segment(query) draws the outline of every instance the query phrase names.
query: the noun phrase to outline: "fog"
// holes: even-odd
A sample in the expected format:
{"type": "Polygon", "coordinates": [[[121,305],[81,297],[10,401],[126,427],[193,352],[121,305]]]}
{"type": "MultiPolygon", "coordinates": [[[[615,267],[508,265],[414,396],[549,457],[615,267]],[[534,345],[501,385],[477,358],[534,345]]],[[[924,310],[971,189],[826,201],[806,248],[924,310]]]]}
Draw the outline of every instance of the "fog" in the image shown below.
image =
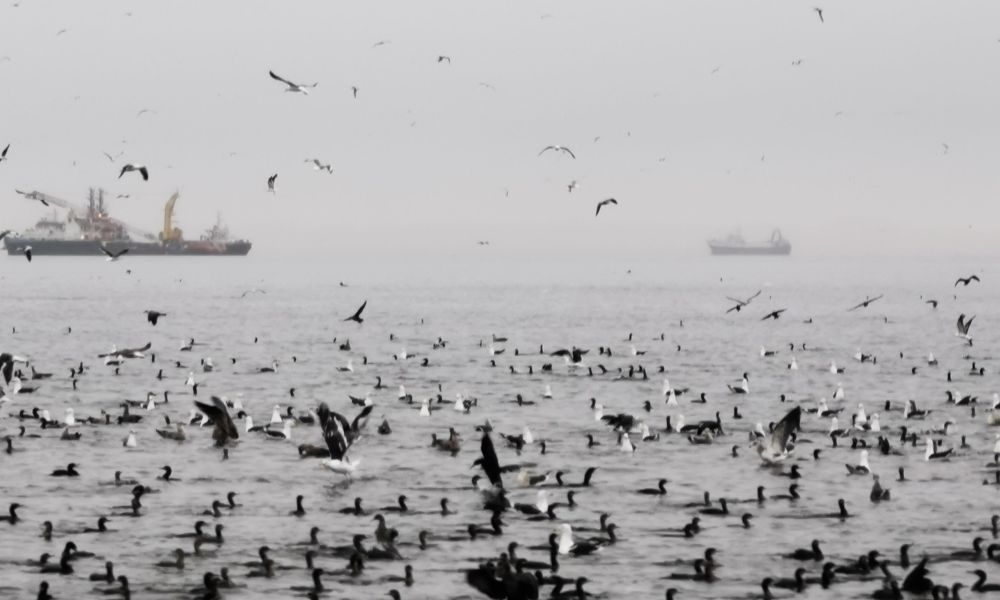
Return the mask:
{"type": "Polygon", "coordinates": [[[1000,104],[1000,4],[993,2],[842,2],[822,4],[824,23],[806,2],[713,1],[371,2],[90,2],[25,0],[0,7],[0,146],[11,144],[8,160],[0,164],[1,227],[22,231],[46,212],[13,191],[35,189],[81,203],[91,185],[107,189],[115,217],[157,232],[166,198],[180,190],[176,217],[188,238],[196,238],[221,213],[234,235],[254,241],[254,255],[409,258],[476,255],[510,258],[636,259],[707,254],[706,240],[739,230],[749,239],[764,239],[780,227],[798,255],[992,255],[1000,229],[997,108],[1000,104]],[[307,95],[288,93],[267,75],[269,68],[292,81],[319,84],[307,95]],[[151,181],[117,173],[126,160],[148,165],[151,181]],[[313,170],[304,161],[314,157],[333,164],[333,174],[313,170]],[[552,143],[568,146],[578,159],[539,150],[552,143]],[[619,201],[594,217],[595,203],[610,196],[619,201]],[[267,193],[266,178],[277,172],[277,194],[267,193]],[[112,163],[102,153],[125,155],[112,163]]]}

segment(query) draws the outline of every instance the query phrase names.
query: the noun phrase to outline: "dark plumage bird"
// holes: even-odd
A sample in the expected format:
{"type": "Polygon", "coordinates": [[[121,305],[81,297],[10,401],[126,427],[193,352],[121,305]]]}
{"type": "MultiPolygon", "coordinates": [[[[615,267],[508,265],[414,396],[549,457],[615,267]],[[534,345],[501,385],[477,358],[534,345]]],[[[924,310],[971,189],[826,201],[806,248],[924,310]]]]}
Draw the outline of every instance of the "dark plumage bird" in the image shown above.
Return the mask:
{"type": "Polygon", "coordinates": [[[779,309],[774,311],[773,311],[764,316],[761,320],[773,319],[777,320],[783,312],[784,312],[788,309],[779,309]]]}
{"type": "Polygon", "coordinates": [[[239,438],[238,431],[229,413],[225,403],[220,397],[211,396],[211,404],[198,401],[194,402],[197,408],[210,418],[214,425],[214,430],[212,436],[216,446],[221,447],[225,445],[229,440],[235,440],[239,438]]]}
{"type": "Polygon", "coordinates": [[[140,173],[144,181],[148,181],[149,177],[148,169],[145,166],[137,164],[129,163],[123,166],[118,177],[119,179],[126,173],[136,171],[140,173]]]}
{"type": "Polygon", "coordinates": [[[146,315],[147,321],[154,326],[157,324],[159,318],[167,316],[167,314],[163,313],[153,310],[144,311],[146,315]]]}
{"type": "Polygon", "coordinates": [[[346,321],[353,321],[361,324],[364,320],[361,316],[367,305],[367,299],[357,310],[354,314],[343,320],[346,321]]]}
{"type": "Polygon", "coordinates": [[[279,174],[274,174],[269,176],[267,180],[267,186],[269,192],[274,193],[275,191],[275,181],[279,174]]]}
{"type": "Polygon", "coordinates": [[[596,208],[595,217],[599,215],[601,208],[607,205],[612,204],[617,205],[618,203],[615,198],[610,198],[603,200],[598,203],[596,208]]]}
{"type": "Polygon", "coordinates": [[[968,286],[973,281],[980,282],[980,278],[976,275],[973,275],[968,277],[962,278],[964,277],[959,277],[955,282],[953,287],[957,287],[960,282],[964,286],[968,286]]]}

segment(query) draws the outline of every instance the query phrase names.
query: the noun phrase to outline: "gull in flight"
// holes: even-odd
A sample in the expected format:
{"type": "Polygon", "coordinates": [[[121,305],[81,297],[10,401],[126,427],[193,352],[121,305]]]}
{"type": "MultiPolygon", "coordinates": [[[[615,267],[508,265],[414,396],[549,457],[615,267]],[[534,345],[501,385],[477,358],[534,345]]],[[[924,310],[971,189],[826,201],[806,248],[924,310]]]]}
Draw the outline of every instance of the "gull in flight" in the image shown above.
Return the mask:
{"type": "Polygon", "coordinates": [[[765,464],[779,464],[789,457],[788,444],[793,432],[800,427],[801,407],[796,407],[784,416],[773,429],[770,436],[762,438],[755,444],[758,455],[765,464]]]}
{"type": "Polygon", "coordinates": [[[269,71],[270,77],[287,85],[285,92],[296,92],[308,95],[308,88],[314,88],[319,84],[315,83],[308,85],[302,85],[294,83],[277,75],[273,71],[269,71]]]}
{"type": "Polygon", "coordinates": [[[866,308],[872,303],[878,300],[884,296],[880,295],[873,298],[866,297],[865,300],[852,307],[847,310],[852,311],[856,310],[860,308],[866,308]]]}
{"type": "Polygon", "coordinates": [[[726,311],[728,315],[728,313],[734,311],[739,312],[753,300],[761,294],[763,290],[760,290],[745,300],[740,299],[726,296],[726,298],[738,304],[726,311]]]}
{"type": "Polygon", "coordinates": [[[443,55],[439,55],[437,58],[437,62],[440,63],[446,61],[450,66],[451,62],[451,58],[449,56],[443,55]]]}
{"type": "Polygon", "coordinates": [[[314,170],[325,170],[332,175],[332,164],[324,164],[318,159],[312,158],[314,159],[305,159],[304,163],[305,162],[309,163],[313,163],[314,170]]]}
{"type": "Polygon", "coordinates": [[[577,180],[573,180],[567,185],[568,193],[572,193],[578,185],[578,184],[577,180]]]}
{"type": "Polygon", "coordinates": [[[615,198],[608,198],[598,203],[596,208],[595,217],[599,215],[602,207],[611,204],[617,205],[618,203],[615,198]]]}
{"type": "Polygon", "coordinates": [[[964,286],[968,286],[972,281],[980,282],[978,275],[974,275],[964,278],[960,277],[955,281],[954,287],[958,287],[956,286],[961,282],[964,286]]]}
{"type": "Polygon", "coordinates": [[[764,316],[761,320],[766,320],[772,318],[775,320],[779,319],[780,315],[788,309],[779,309],[774,311],[773,311],[764,316]]]}
{"type": "Polygon", "coordinates": [[[275,181],[279,174],[274,174],[267,178],[267,185],[269,193],[275,193],[275,181]]]}
{"type": "Polygon", "coordinates": [[[0,153],[0,162],[7,160],[7,155],[10,145],[8,143],[0,153]]]}
{"type": "Polygon", "coordinates": [[[141,175],[144,181],[148,181],[149,177],[147,168],[143,165],[128,163],[122,167],[119,176],[119,180],[126,172],[138,171],[141,175]]]}
{"type": "Polygon", "coordinates": [[[116,252],[112,252],[105,246],[101,244],[100,248],[103,253],[108,257],[106,261],[111,262],[117,261],[119,257],[123,255],[129,251],[129,248],[125,248],[116,252]]]}
{"type": "Polygon", "coordinates": [[[559,152],[563,152],[569,155],[574,159],[576,158],[573,152],[569,148],[557,145],[549,145],[541,150],[538,156],[541,156],[545,151],[552,150],[559,152]]]}
{"type": "Polygon", "coordinates": [[[818,7],[814,7],[814,9],[813,9],[817,14],[821,22],[821,23],[825,23],[823,15],[823,9],[818,7]]]}
{"type": "Polygon", "coordinates": [[[964,313],[959,315],[957,322],[957,331],[955,335],[968,341],[971,346],[972,339],[968,332],[975,317],[976,316],[970,317],[966,322],[964,313]]]}
{"type": "Polygon", "coordinates": [[[352,86],[351,88],[354,100],[355,98],[356,100],[359,89],[357,86],[352,86]]]}

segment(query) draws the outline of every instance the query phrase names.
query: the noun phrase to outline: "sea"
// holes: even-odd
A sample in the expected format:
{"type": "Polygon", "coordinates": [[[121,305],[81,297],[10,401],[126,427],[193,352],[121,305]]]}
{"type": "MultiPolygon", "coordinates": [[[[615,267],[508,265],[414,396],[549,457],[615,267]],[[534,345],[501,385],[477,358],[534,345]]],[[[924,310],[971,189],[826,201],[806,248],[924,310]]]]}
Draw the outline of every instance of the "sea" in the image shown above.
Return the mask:
{"type": "MultiPolygon", "coordinates": [[[[223,598],[304,598],[311,579],[304,560],[310,528],[319,526],[322,545],[345,546],[356,533],[375,545],[373,516],[405,493],[410,511],[383,515],[398,532],[400,561],[368,561],[362,575],[351,577],[346,560],[317,549],[327,598],[386,598],[393,588],[404,598],[485,598],[465,582],[465,571],[497,557],[517,540],[519,557],[545,562],[548,536],[568,522],[579,540],[600,536],[598,516],[609,513],[619,539],[591,556],[561,556],[558,576],[585,577],[588,598],[661,598],[674,587],[678,598],[759,598],[762,578],[790,578],[799,566],[818,579],[824,561],[845,565],[876,549],[900,582],[899,546],[910,543],[915,560],[927,554],[934,583],[973,585],[975,568],[1000,579],[997,561],[950,559],[979,536],[995,543],[989,520],[1000,508],[994,451],[1000,429],[988,425],[999,372],[1000,281],[989,257],[926,259],[913,258],[706,257],[637,261],[496,261],[480,259],[375,261],[238,257],[70,257],[0,258],[0,351],[18,355],[51,378],[31,381],[27,364],[23,384],[38,390],[9,396],[0,425],[16,452],[0,454],[0,511],[18,501],[20,522],[0,524],[0,598],[34,598],[43,579],[55,598],[106,597],[115,586],[88,580],[111,560],[116,574],[128,576],[132,598],[194,598],[205,574],[227,566],[237,587],[220,590],[223,598]],[[288,441],[243,431],[225,461],[206,427],[188,426],[184,443],[158,437],[167,421],[187,423],[195,397],[185,380],[193,373],[199,399],[239,400],[257,424],[267,424],[275,407],[303,415],[324,402],[350,419],[361,410],[348,398],[371,396],[375,410],[350,455],[361,464],[351,478],[324,469],[317,458],[299,458],[298,444],[324,444],[319,426],[296,424],[288,441]],[[467,539],[468,525],[487,526],[490,516],[472,482],[486,421],[502,465],[521,465],[524,475],[545,475],[553,503],[567,500],[552,474],[577,484],[588,467],[597,467],[590,486],[576,489],[576,507],[558,506],[555,520],[531,521],[513,509],[503,514],[503,535],[467,539]],[[814,409],[821,398],[840,413],[839,426],[850,428],[852,412],[879,413],[881,433],[855,429],[832,447],[829,419],[804,412],[793,455],[779,468],[762,466],[750,439],[758,423],[766,430],[793,408],[814,409]],[[70,407],[78,419],[121,414],[123,402],[144,400],[155,393],[155,409],[133,408],[139,424],[78,425],[79,441],[61,441],[62,430],[17,417],[37,406],[61,422],[70,407]],[[609,414],[632,414],[660,437],[623,452],[612,428],[594,418],[592,398],[609,414]],[[224,525],[224,544],[202,546],[214,556],[187,556],[184,569],[158,567],[177,547],[190,555],[194,522],[224,525]],[[667,416],[691,423],[713,419],[719,412],[725,433],[704,445],[665,430],[667,416]],[[54,564],[68,541],[94,556],[73,561],[74,574],[43,574],[28,562],[48,552],[54,564]],[[678,533],[698,512],[704,493],[729,500],[730,515],[702,515],[698,534],[686,539],[678,533]],[[715,582],[674,580],[709,548],[717,548],[715,582]],[[124,516],[132,486],[113,486],[115,470],[150,487],[139,518],[124,516]],[[872,476],[848,474],[866,443],[871,467],[892,499],[871,502],[872,476]],[[801,499],[755,501],[758,485],[770,496],[787,492],[791,465],[799,465],[801,499]],[[263,544],[281,569],[272,579],[247,577],[263,544]],[[146,356],[108,367],[98,354],[148,344],[146,356]],[[452,427],[462,436],[462,449],[454,455],[432,448],[431,435],[447,436],[452,427]],[[783,556],[818,539],[826,559],[798,561],[783,556]],[[240,506],[217,518],[202,514],[232,490],[240,506]],[[552,352],[575,347],[589,350],[575,370],[552,352]],[[521,434],[526,426],[536,440],[517,452],[499,434],[521,434]],[[954,451],[946,460],[924,460],[926,438],[954,451]],[[971,346],[955,335],[958,315],[974,316],[971,346]],[[910,399],[929,415],[905,420],[901,408],[910,399]],[[387,578],[401,574],[412,564],[415,581],[411,588],[387,578]],[[443,397],[429,417],[419,415],[420,400],[443,397]],[[969,407],[947,403],[948,392],[979,399],[969,407]],[[664,380],[681,393],[677,406],[666,406],[664,380]],[[899,442],[902,425],[921,438],[916,447],[899,442]],[[637,494],[667,478],[666,496],[637,494]],[[367,300],[363,325],[343,320],[367,300]],[[476,401],[468,412],[453,409],[456,394],[476,401]],[[360,496],[367,515],[341,514],[360,496]],[[73,461],[78,478],[49,476],[73,461]],[[167,313],[154,328],[145,320],[145,309],[167,313]],[[81,533],[110,516],[107,534],[81,533]],[[829,518],[843,498],[851,518],[829,518]],[[729,392],[747,372],[749,394],[729,392]],[[884,455],[876,444],[879,435],[889,438],[893,452],[884,455]],[[305,516],[293,516],[296,495],[304,495],[305,516]],[[760,295],[738,312],[728,308],[759,291],[760,295]],[[420,530],[429,532],[429,549],[415,545],[420,530]],[[982,280],[965,287],[954,280],[974,274],[982,280]],[[41,537],[44,520],[54,524],[50,542],[41,537]],[[454,514],[440,515],[440,499],[448,498],[454,514]],[[168,464],[175,482],[156,479],[168,464]],[[71,370],[82,362],[86,370],[72,383],[71,370]],[[743,513],[753,514],[750,529],[740,525],[743,513]],[[399,385],[416,401],[399,401],[399,385]],[[138,446],[122,446],[131,429],[138,446]],[[393,433],[375,433],[384,418],[393,433]],[[847,309],[880,295],[868,308],[847,309]],[[777,321],[761,317],[786,308],[777,321]],[[258,372],[276,361],[277,373],[258,372]]],[[[837,575],[829,591],[811,583],[800,597],[863,598],[884,586],[877,570],[867,576],[837,575]]],[[[504,478],[511,503],[533,503],[539,490],[511,471],[504,478]]]]}

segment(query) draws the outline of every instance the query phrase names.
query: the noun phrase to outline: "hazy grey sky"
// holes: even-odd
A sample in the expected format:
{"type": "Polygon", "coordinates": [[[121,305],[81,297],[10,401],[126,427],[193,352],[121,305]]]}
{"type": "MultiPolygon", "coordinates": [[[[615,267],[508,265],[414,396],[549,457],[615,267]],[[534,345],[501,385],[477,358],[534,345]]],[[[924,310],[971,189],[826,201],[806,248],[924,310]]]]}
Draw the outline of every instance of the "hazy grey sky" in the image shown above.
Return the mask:
{"type": "Polygon", "coordinates": [[[993,253],[999,233],[1000,2],[869,2],[654,1],[613,3],[578,0],[528,2],[358,1],[81,2],[68,0],[9,0],[0,10],[0,64],[0,146],[12,143],[8,161],[0,165],[1,226],[22,230],[44,212],[12,191],[29,187],[80,202],[90,184],[133,197],[112,202],[114,214],[138,226],[157,231],[166,197],[179,189],[178,218],[188,237],[195,237],[222,212],[233,233],[253,240],[256,253],[280,255],[303,253],[435,256],[489,251],[499,256],[701,255],[707,239],[740,228],[748,238],[765,237],[779,225],[799,253],[993,253]],[[121,152],[152,171],[148,184],[131,175],[117,181],[118,168],[101,154],[121,152]],[[320,83],[310,96],[288,93],[267,75],[269,68],[294,81],[320,83]],[[569,146],[579,159],[537,153],[549,143],[569,146]],[[302,161],[313,156],[334,164],[333,175],[313,171],[302,161]],[[621,202],[594,218],[595,203],[611,195],[621,202]],[[278,195],[266,193],[266,178],[277,171],[278,195]],[[565,187],[574,178],[580,187],[570,195],[565,187]],[[812,10],[822,5],[825,23],[812,10]]]}

